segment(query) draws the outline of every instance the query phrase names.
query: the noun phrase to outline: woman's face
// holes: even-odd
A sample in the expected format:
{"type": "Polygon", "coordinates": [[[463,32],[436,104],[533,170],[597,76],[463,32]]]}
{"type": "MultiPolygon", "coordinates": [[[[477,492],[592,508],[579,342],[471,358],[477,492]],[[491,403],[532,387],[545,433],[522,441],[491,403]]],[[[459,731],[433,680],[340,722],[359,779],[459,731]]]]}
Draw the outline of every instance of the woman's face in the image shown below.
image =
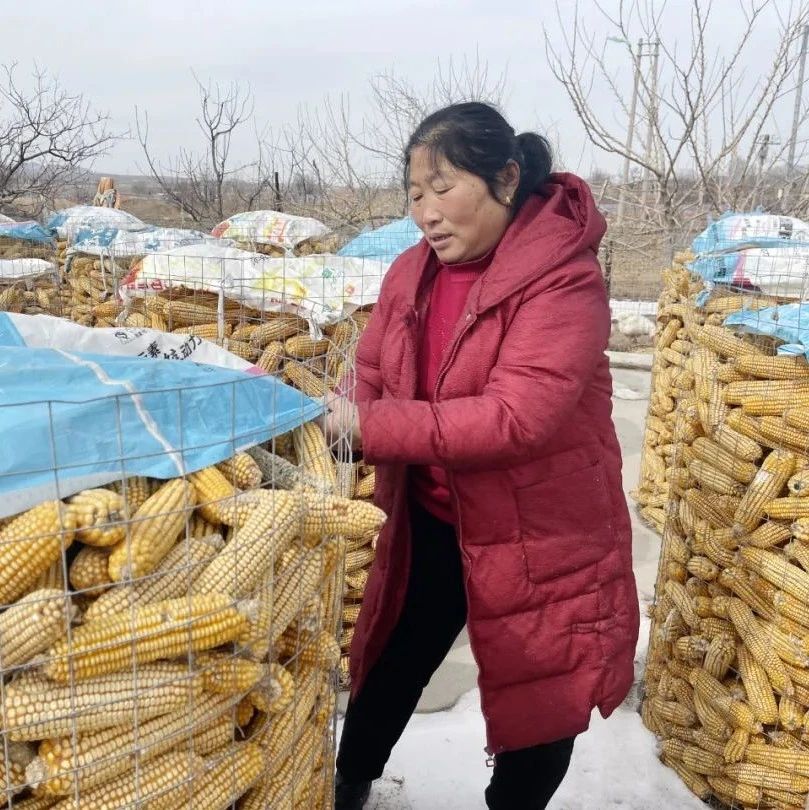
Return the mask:
{"type": "MultiPolygon", "coordinates": [[[[418,146],[411,151],[409,171],[409,190],[411,214],[442,263],[451,264],[470,261],[484,256],[497,245],[511,220],[511,208],[493,197],[484,180],[476,175],[455,167],[442,157],[435,160],[426,147],[418,146]]],[[[519,181],[519,168],[515,162],[509,162],[504,170],[501,190],[503,198],[514,193],[519,181]]]]}

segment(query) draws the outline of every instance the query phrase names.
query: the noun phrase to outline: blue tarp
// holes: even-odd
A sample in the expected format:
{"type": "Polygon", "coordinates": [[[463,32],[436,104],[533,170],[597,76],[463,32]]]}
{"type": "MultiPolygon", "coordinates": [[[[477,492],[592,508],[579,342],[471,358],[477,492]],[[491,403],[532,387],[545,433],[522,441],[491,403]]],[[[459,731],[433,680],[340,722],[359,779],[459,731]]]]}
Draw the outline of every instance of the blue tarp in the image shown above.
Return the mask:
{"type": "Polygon", "coordinates": [[[740,327],[749,333],[770,336],[786,342],[778,348],[777,353],[787,355],[804,355],[809,357],[809,304],[794,303],[756,310],[742,310],[726,316],[724,323],[728,326],[740,327]]]}
{"type": "Polygon", "coordinates": [[[35,221],[25,221],[23,222],[0,222],[0,237],[16,239],[49,245],[54,245],[55,241],[51,233],[35,221]]]}
{"type": "Polygon", "coordinates": [[[98,486],[131,474],[165,479],[197,470],[226,459],[240,449],[284,433],[322,413],[322,405],[271,376],[258,376],[197,363],[75,353],[56,349],[32,349],[19,345],[22,341],[8,320],[0,332],[0,428],[4,437],[0,463],[0,517],[16,513],[46,499],[64,497],[86,487],[98,486]]]}
{"type": "Polygon", "coordinates": [[[710,225],[692,241],[692,250],[696,255],[738,250],[743,247],[768,247],[809,241],[809,224],[797,218],[759,212],[749,213],[728,212],[710,225]]]}
{"type": "Polygon", "coordinates": [[[366,231],[360,234],[338,251],[338,255],[362,258],[371,258],[386,262],[391,262],[410,247],[418,243],[424,235],[410,216],[387,224],[377,229],[366,231]]]}

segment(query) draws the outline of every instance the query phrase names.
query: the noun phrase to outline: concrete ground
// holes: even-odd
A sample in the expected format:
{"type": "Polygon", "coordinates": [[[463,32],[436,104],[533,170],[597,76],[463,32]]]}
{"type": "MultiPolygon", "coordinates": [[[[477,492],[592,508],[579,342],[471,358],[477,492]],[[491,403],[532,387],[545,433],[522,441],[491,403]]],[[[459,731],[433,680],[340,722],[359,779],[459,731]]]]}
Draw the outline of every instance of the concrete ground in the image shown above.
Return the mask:
{"type": "MultiPolygon", "coordinates": [[[[638,365],[631,355],[624,358],[612,353],[611,358],[614,386],[614,420],[623,452],[624,465],[623,472],[624,491],[628,493],[637,486],[640,466],[644,424],[648,402],[650,379],[649,370],[617,367],[625,365],[638,365]]],[[[455,706],[459,699],[477,686],[477,670],[465,630],[458,639],[444,663],[436,673],[424,693],[417,709],[418,713],[439,712],[455,706]]],[[[643,602],[651,598],[656,574],[660,542],[659,537],[651,530],[641,523],[631,500],[630,509],[633,525],[633,557],[639,595],[643,602]]],[[[343,709],[345,700],[344,694],[340,702],[343,709]]]]}

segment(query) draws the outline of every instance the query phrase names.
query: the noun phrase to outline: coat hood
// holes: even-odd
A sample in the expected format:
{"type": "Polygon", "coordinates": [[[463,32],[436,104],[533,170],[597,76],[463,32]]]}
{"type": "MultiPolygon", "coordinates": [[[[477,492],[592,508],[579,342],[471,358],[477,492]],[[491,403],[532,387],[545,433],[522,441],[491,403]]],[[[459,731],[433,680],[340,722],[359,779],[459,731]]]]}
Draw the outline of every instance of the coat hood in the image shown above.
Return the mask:
{"type": "MultiPolygon", "coordinates": [[[[540,193],[531,193],[495,249],[492,262],[475,293],[478,311],[494,306],[511,294],[537,279],[540,275],[565,264],[575,257],[587,251],[597,252],[602,238],[606,231],[606,221],[598,209],[588,184],[578,176],[568,173],[553,173],[540,193]]],[[[419,286],[424,280],[434,252],[424,239],[399,258],[409,254],[421,264],[422,273],[415,277],[410,274],[399,282],[406,297],[414,304],[419,286]]]]}

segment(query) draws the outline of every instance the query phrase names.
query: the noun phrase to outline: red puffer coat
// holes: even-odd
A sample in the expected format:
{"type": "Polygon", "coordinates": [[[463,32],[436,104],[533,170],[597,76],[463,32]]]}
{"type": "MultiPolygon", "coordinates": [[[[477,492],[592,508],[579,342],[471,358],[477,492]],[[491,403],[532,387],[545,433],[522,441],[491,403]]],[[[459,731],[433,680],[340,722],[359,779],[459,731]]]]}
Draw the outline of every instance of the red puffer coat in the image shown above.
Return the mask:
{"type": "Polygon", "coordinates": [[[468,599],[468,633],[477,665],[490,754],[551,741],[585,731],[594,706],[606,717],[622,702],[631,686],[639,619],[632,565],[630,521],[621,483],[621,455],[611,416],[611,379],[605,350],[610,330],[610,314],[596,251],[606,226],[585,183],[573,175],[554,174],[543,196],[531,195],[507,230],[491,264],[473,288],[440,372],[434,403],[415,400],[420,319],[424,313],[423,288],[431,266],[429,245],[424,240],[397,259],[386,277],[380,298],[357,350],[357,395],[365,460],[376,465],[376,502],[390,516],[379,541],[352,647],[351,673],[355,693],[381,652],[400,614],[409,570],[408,464],[445,466],[456,508],[468,599]]]}

